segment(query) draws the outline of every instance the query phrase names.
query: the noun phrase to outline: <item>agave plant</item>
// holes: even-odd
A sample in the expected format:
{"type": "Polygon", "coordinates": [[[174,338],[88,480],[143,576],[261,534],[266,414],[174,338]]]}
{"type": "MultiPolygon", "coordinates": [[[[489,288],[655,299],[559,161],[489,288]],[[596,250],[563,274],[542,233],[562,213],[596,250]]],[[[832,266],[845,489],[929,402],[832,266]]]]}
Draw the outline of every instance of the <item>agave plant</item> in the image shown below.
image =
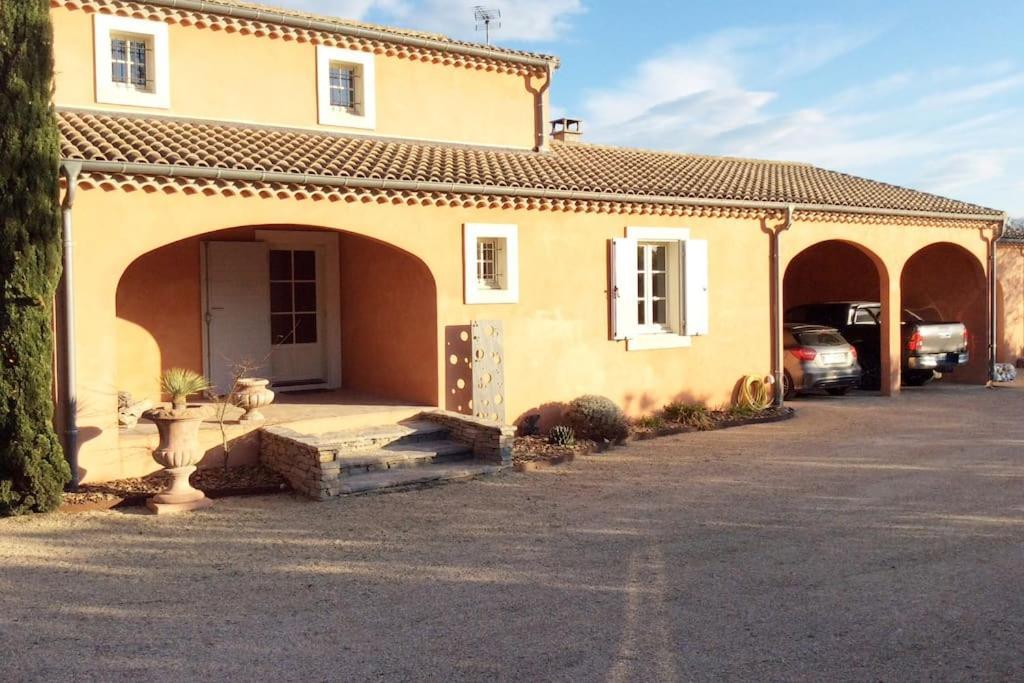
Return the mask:
{"type": "Polygon", "coordinates": [[[556,446],[567,447],[574,445],[576,440],[574,430],[567,425],[555,425],[550,431],[548,438],[549,443],[556,446]]]}
{"type": "Polygon", "coordinates": [[[180,368],[170,368],[161,375],[161,390],[170,395],[173,408],[177,410],[185,407],[188,396],[206,391],[211,386],[205,377],[191,370],[180,368]]]}

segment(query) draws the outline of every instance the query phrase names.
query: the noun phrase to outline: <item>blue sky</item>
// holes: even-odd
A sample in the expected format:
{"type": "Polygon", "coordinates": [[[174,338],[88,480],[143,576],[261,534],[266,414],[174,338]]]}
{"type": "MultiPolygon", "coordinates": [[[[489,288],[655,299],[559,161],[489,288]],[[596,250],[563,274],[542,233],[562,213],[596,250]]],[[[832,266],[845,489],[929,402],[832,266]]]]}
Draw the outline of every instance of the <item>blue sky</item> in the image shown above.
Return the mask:
{"type": "MultiPolygon", "coordinates": [[[[607,0],[488,0],[485,5],[502,9],[504,22],[493,43],[555,54],[563,60],[551,93],[554,113],[583,119],[587,141],[678,151],[802,161],[967,200],[1024,217],[1024,1],[930,0],[830,2],[796,0],[670,1],[627,2],[607,0]]],[[[476,41],[470,2],[443,0],[278,0],[282,4],[328,14],[418,28],[476,41]]]]}

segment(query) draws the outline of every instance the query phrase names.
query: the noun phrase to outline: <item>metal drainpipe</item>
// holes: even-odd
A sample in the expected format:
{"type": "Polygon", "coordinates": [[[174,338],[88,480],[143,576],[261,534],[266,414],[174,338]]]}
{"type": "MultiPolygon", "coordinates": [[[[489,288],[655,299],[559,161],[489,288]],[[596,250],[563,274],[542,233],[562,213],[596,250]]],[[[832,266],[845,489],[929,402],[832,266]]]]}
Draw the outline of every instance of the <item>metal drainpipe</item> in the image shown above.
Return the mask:
{"type": "Polygon", "coordinates": [[[536,140],[536,151],[541,152],[547,152],[550,148],[547,130],[548,123],[547,116],[547,108],[545,105],[545,96],[551,85],[553,71],[549,62],[545,68],[545,73],[546,77],[544,86],[538,90],[536,109],[537,107],[538,128],[536,140]]]}
{"type": "Polygon", "coordinates": [[[990,298],[989,343],[988,353],[989,357],[989,381],[995,381],[996,377],[998,321],[998,281],[997,264],[998,256],[997,251],[998,243],[1004,234],[1009,218],[1004,216],[1003,220],[997,229],[989,251],[989,294],[990,298]]]}
{"type": "Polygon", "coordinates": [[[774,354],[775,406],[780,407],[784,406],[784,388],[783,381],[784,377],[783,306],[783,274],[781,270],[781,255],[780,251],[781,233],[791,227],[793,218],[794,206],[789,204],[785,209],[785,220],[771,231],[771,247],[774,311],[773,326],[774,330],[774,354]]]}
{"type": "Polygon", "coordinates": [[[76,371],[75,338],[75,317],[73,256],[72,209],[76,193],[78,176],[82,168],[81,162],[65,161],[61,167],[66,179],[66,190],[61,206],[62,230],[62,260],[63,270],[62,285],[60,293],[63,311],[64,343],[64,374],[61,399],[65,413],[65,455],[71,471],[70,491],[77,492],[79,485],[76,371]]]}

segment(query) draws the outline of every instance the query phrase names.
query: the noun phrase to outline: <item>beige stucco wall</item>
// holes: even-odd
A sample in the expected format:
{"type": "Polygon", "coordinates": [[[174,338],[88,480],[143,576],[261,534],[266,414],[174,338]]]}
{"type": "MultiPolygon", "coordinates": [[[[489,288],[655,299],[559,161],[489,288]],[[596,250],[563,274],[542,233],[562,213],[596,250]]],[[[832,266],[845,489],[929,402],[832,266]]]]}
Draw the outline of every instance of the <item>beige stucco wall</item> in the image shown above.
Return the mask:
{"type": "Polygon", "coordinates": [[[1024,244],[1012,244],[1008,243],[999,245],[997,269],[999,283],[998,296],[999,315],[998,317],[999,331],[998,359],[1002,362],[1016,363],[1020,359],[1024,358],[1024,244]]]}
{"type": "Polygon", "coordinates": [[[377,127],[372,131],[319,126],[317,112],[316,79],[316,48],[313,44],[174,24],[169,25],[171,109],[149,109],[96,103],[93,22],[93,13],[61,7],[52,9],[55,38],[55,99],[56,105],[325,130],[428,140],[449,141],[529,149],[536,145],[536,94],[544,78],[528,80],[522,76],[454,65],[437,64],[380,54],[376,55],[377,127]]]}
{"type": "MultiPolygon", "coordinates": [[[[522,211],[319,201],[92,190],[80,191],[75,207],[80,423],[86,435],[80,457],[87,479],[123,476],[150,465],[142,455],[119,452],[115,419],[118,378],[127,357],[145,367],[160,367],[158,343],[125,333],[115,302],[133,294],[117,286],[123,272],[139,256],[168,244],[214,231],[245,225],[305,225],[345,231],[383,241],[421,260],[432,276],[437,292],[437,324],[432,372],[437,375],[437,404],[445,405],[445,328],[484,319],[500,319],[505,325],[505,368],[509,419],[589,392],[608,395],[634,415],[654,410],[670,400],[701,401],[714,405],[729,402],[742,375],[769,373],[771,363],[769,238],[757,220],[640,216],[542,211],[522,211]],[[627,226],[690,227],[692,237],[710,240],[710,335],[694,338],[691,348],[629,352],[623,343],[609,340],[608,299],[608,239],[622,236],[627,226]],[[512,223],[519,225],[521,290],[518,304],[466,306],[463,302],[462,225],[467,222],[512,223]]],[[[907,258],[929,242],[955,242],[984,263],[985,244],[976,231],[948,228],[797,222],[782,238],[783,266],[802,249],[829,238],[856,241],[881,266],[882,302],[899,302],[900,273],[907,258]]],[[[891,351],[898,372],[898,335],[891,351]]],[[[372,362],[372,350],[361,349],[366,363],[372,362]]],[[[147,293],[143,288],[133,295],[144,300],[147,293]]]]}

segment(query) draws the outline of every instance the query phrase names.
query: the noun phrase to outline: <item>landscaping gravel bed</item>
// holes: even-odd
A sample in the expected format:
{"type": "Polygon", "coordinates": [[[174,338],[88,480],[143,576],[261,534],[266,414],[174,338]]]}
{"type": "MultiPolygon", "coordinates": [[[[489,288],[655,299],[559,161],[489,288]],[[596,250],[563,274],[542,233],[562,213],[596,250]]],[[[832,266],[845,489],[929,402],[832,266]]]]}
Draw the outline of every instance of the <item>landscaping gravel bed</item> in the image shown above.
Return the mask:
{"type": "MultiPolygon", "coordinates": [[[[119,506],[142,505],[145,498],[160,492],[169,484],[170,476],[162,470],[143,477],[123,479],[100,483],[82,484],[79,493],[65,493],[62,509],[74,509],[78,507],[97,509],[119,506]]],[[[199,469],[189,478],[192,485],[212,498],[233,495],[264,494],[288,489],[286,482],[276,473],[261,465],[249,465],[236,467],[199,469]]]]}
{"type": "Polygon", "coordinates": [[[708,410],[706,423],[696,426],[686,423],[677,423],[663,420],[659,422],[642,421],[632,424],[630,430],[630,439],[641,440],[676,434],[716,430],[755,424],[769,423],[789,419],[795,416],[795,411],[789,407],[772,407],[748,414],[738,413],[734,410],[708,410]]]}

